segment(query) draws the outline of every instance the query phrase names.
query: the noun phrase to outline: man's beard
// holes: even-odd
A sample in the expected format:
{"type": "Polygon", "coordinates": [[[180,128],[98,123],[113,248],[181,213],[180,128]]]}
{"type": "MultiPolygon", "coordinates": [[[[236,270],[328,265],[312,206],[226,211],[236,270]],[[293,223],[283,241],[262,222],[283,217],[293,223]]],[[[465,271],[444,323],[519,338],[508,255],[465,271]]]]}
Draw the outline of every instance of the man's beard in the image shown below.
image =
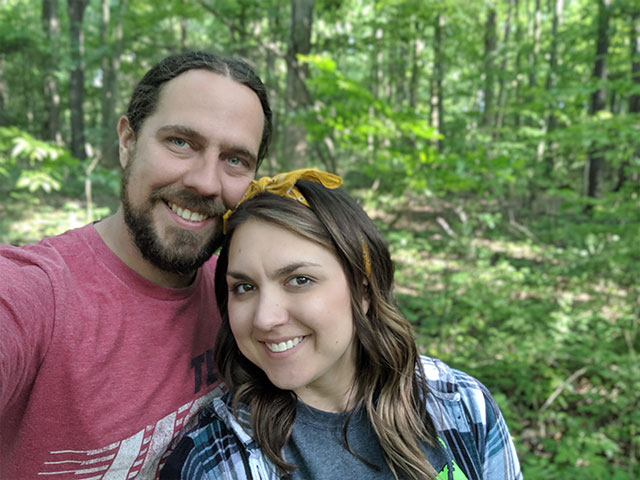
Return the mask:
{"type": "Polygon", "coordinates": [[[137,247],[144,258],[156,267],[164,271],[184,275],[190,275],[209,259],[221,244],[223,236],[220,224],[202,247],[198,248],[203,238],[195,232],[183,229],[177,226],[168,228],[163,242],[153,222],[152,213],[153,207],[159,202],[165,203],[166,199],[184,208],[212,217],[220,217],[225,213],[226,209],[220,202],[211,197],[203,197],[188,190],[178,190],[174,187],[168,186],[156,188],[151,193],[145,204],[139,207],[134,207],[129,200],[128,191],[130,175],[135,159],[132,159],[124,170],[121,185],[121,201],[123,208],[125,223],[137,247]]]}

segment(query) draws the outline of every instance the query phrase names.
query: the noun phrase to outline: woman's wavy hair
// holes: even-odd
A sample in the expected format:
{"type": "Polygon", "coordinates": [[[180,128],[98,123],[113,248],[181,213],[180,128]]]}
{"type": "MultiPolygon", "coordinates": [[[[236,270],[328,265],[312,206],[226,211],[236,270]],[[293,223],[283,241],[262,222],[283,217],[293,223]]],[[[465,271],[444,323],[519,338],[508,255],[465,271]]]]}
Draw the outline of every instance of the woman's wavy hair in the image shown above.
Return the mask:
{"type": "MultiPolygon", "coordinates": [[[[428,389],[410,324],[398,310],[392,294],[394,267],[386,244],[372,221],[354,199],[340,189],[328,189],[315,182],[299,180],[296,185],[311,207],[307,207],[297,201],[270,193],[262,193],[240,204],[227,221],[227,232],[217,264],[215,283],[217,300],[222,314],[222,324],[217,337],[215,357],[219,369],[233,396],[233,409],[240,403],[249,405],[254,438],[264,453],[284,475],[296,468],[284,460],[281,452],[290,436],[295,418],[297,398],[294,392],[280,389],[273,385],[264,372],[241,354],[230,328],[227,308],[228,290],[226,279],[229,248],[235,229],[250,218],[272,224],[297,234],[330,250],[338,257],[350,287],[352,314],[355,327],[356,375],[353,394],[356,409],[364,407],[378,437],[387,463],[396,478],[400,475],[410,479],[435,478],[437,474],[420,448],[423,440],[434,446],[437,441],[436,431],[424,405],[428,389]],[[369,298],[369,307],[366,313],[362,307],[362,298],[369,298]]],[[[346,441],[347,421],[343,431],[343,438],[350,452],[372,468],[377,469],[351,449],[346,441]]]]}

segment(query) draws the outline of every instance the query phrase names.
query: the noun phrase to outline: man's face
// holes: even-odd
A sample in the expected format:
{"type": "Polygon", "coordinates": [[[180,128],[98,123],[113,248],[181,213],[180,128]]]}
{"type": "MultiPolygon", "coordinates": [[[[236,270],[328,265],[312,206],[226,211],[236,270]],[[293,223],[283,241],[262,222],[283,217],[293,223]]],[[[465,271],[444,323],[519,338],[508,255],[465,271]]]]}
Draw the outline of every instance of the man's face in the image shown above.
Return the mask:
{"type": "Polygon", "coordinates": [[[123,169],[121,198],[126,224],[138,248],[145,259],[164,271],[186,275],[192,273],[213,254],[221,238],[221,216],[229,208],[235,206],[254,177],[263,127],[264,117],[259,98],[249,88],[223,76],[204,70],[191,70],[180,75],[163,86],[155,112],[145,120],[136,138],[123,117],[118,126],[121,148],[120,156],[123,169]]]}

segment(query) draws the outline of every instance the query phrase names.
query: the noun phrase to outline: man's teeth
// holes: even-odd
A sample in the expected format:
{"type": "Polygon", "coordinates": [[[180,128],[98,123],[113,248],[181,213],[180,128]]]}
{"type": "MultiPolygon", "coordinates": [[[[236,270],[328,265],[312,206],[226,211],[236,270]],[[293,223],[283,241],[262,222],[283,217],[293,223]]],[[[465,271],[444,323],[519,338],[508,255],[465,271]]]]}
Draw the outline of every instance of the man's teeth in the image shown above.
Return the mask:
{"type": "Polygon", "coordinates": [[[178,215],[183,218],[187,220],[194,221],[202,221],[208,217],[204,215],[197,212],[193,212],[186,208],[182,208],[171,202],[168,202],[169,207],[178,215]]]}
{"type": "Polygon", "coordinates": [[[292,348],[302,341],[303,337],[296,337],[296,338],[289,340],[285,342],[281,342],[276,344],[274,343],[266,343],[266,346],[273,352],[283,352],[292,348]]]}

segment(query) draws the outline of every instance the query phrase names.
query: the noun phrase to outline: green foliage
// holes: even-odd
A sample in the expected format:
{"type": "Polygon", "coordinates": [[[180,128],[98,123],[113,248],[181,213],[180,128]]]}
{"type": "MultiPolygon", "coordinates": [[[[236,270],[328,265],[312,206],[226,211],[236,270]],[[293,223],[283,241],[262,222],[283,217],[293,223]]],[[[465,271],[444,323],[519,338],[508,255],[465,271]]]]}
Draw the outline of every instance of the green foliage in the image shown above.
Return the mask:
{"type": "Polygon", "coordinates": [[[15,191],[27,191],[33,193],[40,190],[47,193],[61,190],[63,183],[71,177],[78,176],[82,170],[80,161],[72,157],[66,150],[35,138],[28,134],[14,127],[0,127],[0,174],[8,180],[3,183],[2,189],[6,194],[15,191]]]}
{"type": "Polygon", "coordinates": [[[408,224],[413,224],[411,201],[386,202],[366,194],[360,196],[387,236],[397,267],[397,295],[400,307],[412,323],[423,352],[436,356],[480,378],[493,392],[514,435],[526,478],[637,478],[640,473],[637,427],[640,423],[640,377],[637,354],[640,344],[640,291],[638,285],[640,258],[637,247],[640,226],[637,221],[638,200],[631,200],[620,212],[605,201],[598,205],[598,219],[564,216],[556,222],[544,217],[529,224],[535,238],[518,239],[499,215],[486,220],[486,206],[465,203],[466,215],[446,215],[455,206],[433,201],[434,209],[421,221],[421,230],[398,228],[402,220],[388,220],[396,216],[409,217],[408,224]],[[444,234],[435,221],[438,216],[449,218],[449,225],[455,237],[444,234]]]}
{"type": "Polygon", "coordinates": [[[378,179],[386,191],[400,192],[407,188],[417,189],[426,188],[428,166],[434,159],[434,153],[430,143],[438,137],[434,128],[429,126],[424,112],[410,108],[397,109],[382,99],[377,99],[356,79],[346,77],[337,70],[336,63],[329,57],[316,55],[300,56],[300,60],[314,67],[309,85],[315,96],[322,99],[305,115],[307,132],[311,141],[318,142],[330,136],[340,151],[349,150],[352,162],[372,181],[378,179]],[[378,148],[381,142],[385,143],[385,148],[378,148]]]}
{"type": "Polygon", "coordinates": [[[9,200],[0,204],[0,242],[18,244],[36,241],[45,236],[53,235],[69,228],[80,226],[96,218],[108,215],[114,209],[118,196],[120,177],[118,173],[99,167],[94,170],[88,179],[93,185],[94,197],[100,197],[100,205],[93,209],[91,219],[86,210],[85,194],[86,166],[79,160],[71,156],[67,150],[37,139],[15,127],[0,127],[0,196],[9,200]]]}

